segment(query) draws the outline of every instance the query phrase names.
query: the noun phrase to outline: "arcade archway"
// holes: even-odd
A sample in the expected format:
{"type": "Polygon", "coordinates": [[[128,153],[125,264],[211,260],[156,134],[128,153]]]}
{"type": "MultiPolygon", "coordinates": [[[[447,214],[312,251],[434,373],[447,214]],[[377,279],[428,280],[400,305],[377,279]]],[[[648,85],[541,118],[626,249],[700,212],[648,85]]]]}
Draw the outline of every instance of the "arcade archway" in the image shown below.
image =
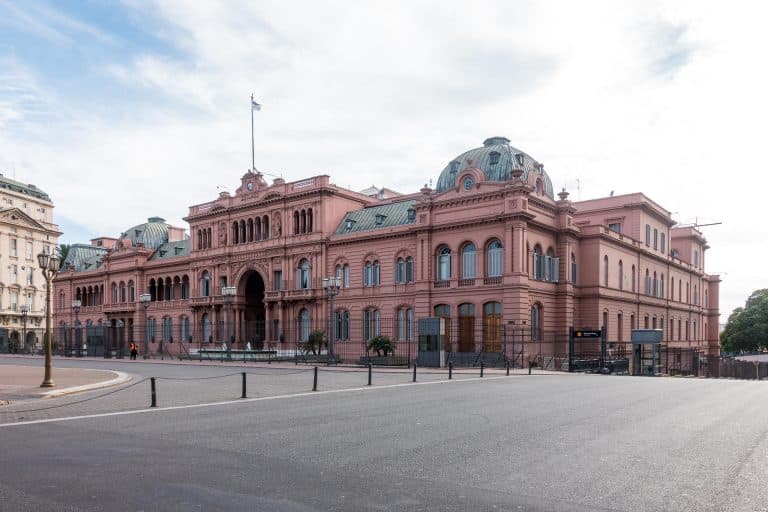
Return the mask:
{"type": "Polygon", "coordinates": [[[265,322],[266,315],[264,302],[265,290],[265,282],[261,275],[255,271],[250,271],[241,278],[239,289],[240,294],[244,297],[243,314],[244,327],[243,332],[244,334],[243,341],[250,344],[254,348],[261,348],[265,338],[266,329],[265,322]]]}

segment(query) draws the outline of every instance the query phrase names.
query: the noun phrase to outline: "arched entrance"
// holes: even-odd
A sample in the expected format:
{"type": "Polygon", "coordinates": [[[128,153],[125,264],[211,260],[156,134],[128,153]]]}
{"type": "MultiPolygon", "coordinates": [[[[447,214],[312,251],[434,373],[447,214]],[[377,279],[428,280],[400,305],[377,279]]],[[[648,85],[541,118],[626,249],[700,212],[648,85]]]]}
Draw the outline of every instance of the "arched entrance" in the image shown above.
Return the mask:
{"type": "Polygon", "coordinates": [[[239,290],[245,298],[244,317],[244,342],[251,343],[252,348],[261,348],[265,337],[265,307],[264,303],[265,285],[263,278],[257,271],[250,271],[242,277],[239,290]]]}
{"type": "Polygon", "coordinates": [[[23,352],[23,348],[20,345],[20,334],[16,331],[12,331],[10,337],[10,344],[12,353],[18,353],[23,352]]]}

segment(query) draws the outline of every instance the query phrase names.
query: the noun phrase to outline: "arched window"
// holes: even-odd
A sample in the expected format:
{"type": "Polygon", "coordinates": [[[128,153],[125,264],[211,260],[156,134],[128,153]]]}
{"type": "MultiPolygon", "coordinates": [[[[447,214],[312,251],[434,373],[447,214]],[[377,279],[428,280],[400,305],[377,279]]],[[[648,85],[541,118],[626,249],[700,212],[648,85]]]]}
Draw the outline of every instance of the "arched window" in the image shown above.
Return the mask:
{"type": "Polygon", "coordinates": [[[180,342],[190,341],[189,318],[186,316],[182,316],[180,319],[180,342]]]}
{"type": "Polygon", "coordinates": [[[184,299],[188,299],[189,297],[189,278],[186,274],[182,277],[181,286],[181,298],[184,299]]]}
{"type": "Polygon", "coordinates": [[[301,212],[301,224],[300,231],[301,233],[305,233],[308,231],[306,230],[307,224],[307,219],[306,210],[302,209],[301,212]]]}
{"type": "Polygon", "coordinates": [[[690,303],[690,283],[686,283],[686,303],[690,303]]]}
{"type": "Polygon", "coordinates": [[[435,306],[434,307],[434,313],[436,317],[450,317],[450,306],[446,304],[439,304],[435,306]]]}
{"type": "Polygon", "coordinates": [[[247,238],[248,242],[252,242],[260,238],[260,225],[254,226],[254,221],[250,217],[247,221],[247,238]]]}
{"type": "Polygon", "coordinates": [[[699,304],[698,285],[694,285],[694,290],[693,303],[694,305],[698,305],[699,304]]]}
{"type": "Polygon", "coordinates": [[[574,285],[577,284],[577,278],[578,272],[576,260],[575,255],[573,252],[571,255],[571,279],[574,285]]]}
{"type": "Polygon", "coordinates": [[[311,208],[307,210],[307,232],[312,232],[313,230],[313,211],[311,208]]]}
{"type": "Polygon", "coordinates": [[[199,230],[197,232],[197,249],[199,250],[203,249],[203,245],[202,232],[203,231],[199,230]]]}
{"type": "Polygon", "coordinates": [[[311,327],[311,321],[310,314],[308,310],[304,308],[300,310],[298,318],[298,331],[300,335],[300,341],[307,342],[309,338],[311,327]]]}
{"type": "Polygon", "coordinates": [[[336,313],[336,324],[335,339],[338,341],[345,341],[349,340],[349,328],[350,318],[349,311],[343,310],[337,310],[336,313]]]}
{"type": "Polygon", "coordinates": [[[486,277],[501,277],[503,273],[503,248],[501,242],[497,238],[488,243],[486,250],[486,277]]]}
{"type": "Polygon", "coordinates": [[[132,303],[133,302],[135,302],[135,285],[133,281],[132,280],[128,282],[128,301],[132,303]]]}
{"type": "Polygon", "coordinates": [[[262,232],[261,238],[264,240],[268,240],[270,237],[269,221],[269,217],[266,215],[264,215],[261,220],[262,232]]]}
{"type": "Polygon", "coordinates": [[[451,250],[446,245],[438,249],[437,258],[437,281],[448,281],[451,277],[451,250]]]}
{"type": "Polygon", "coordinates": [[[116,283],[112,283],[111,287],[112,293],[112,303],[117,305],[118,301],[118,292],[117,285],[116,283]]]}
{"type": "Polygon", "coordinates": [[[165,341],[172,341],[172,321],[170,317],[163,317],[162,334],[162,339],[165,341]]]}
{"type": "Polygon", "coordinates": [[[299,289],[310,289],[311,271],[309,263],[306,259],[302,259],[299,265],[297,279],[299,289]]]}
{"type": "Polygon", "coordinates": [[[623,261],[619,259],[618,270],[618,275],[619,289],[623,291],[623,261]]]}
{"type": "Polygon", "coordinates": [[[652,291],[652,295],[655,296],[655,297],[659,295],[658,287],[658,283],[657,272],[653,272],[652,291]]]}
{"type": "Polygon", "coordinates": [[[531,308],[531,340],[540,340],[541,322],[541,308],[539,304],[534,304],[531,308]]]}
{"type": "Polygon", "coordinates": [[[200,297],[210,297],[210,275],[208,271],[204,271],[201,276],[200,283],[200,297]]]}
{"type": "Polygon", "coordinates": [[[237,222],[233,222],[232,227],[232,243],[235,244],[240,244],[238,223],[237,222]]]}
{"type": "Polygon", "coordinates": [[[664,274],[660,274],[659,297],[661,298],[665,298],[664,281],[664,274]]]}
{"type": "Polygon", "coordinates": [[[474,243],[466,243],[462,249],[462,273],[461,277],[464,279],[476,278],[476,249],[474,243]]]}
{"type": "Polygon", "coordinates": [[[172,300],[172,282],[170,277],[167,277],[165,281],[165,288],[164,292],[165,300],[172,300]]]}
{"type": "Polygon", "coordinates": [[[376,286],[380,285],[380,263],[378,260],[374,260],[372,268],[373,268],[372,279],[372,286],[376,286]]]}
{"type": "Polygon", "coordinates": [[[372,275],[373,271],[372,268],[372,264],[370,261],[366,261],[364,265],[364,270],[363,283],[366,288],[372,285],[372,275]]]}
{"type": "Polygon", "coordinates": [[[125,283],[121,281],[119,286],[120,288],[120,302],[124,304],[127,300],[127,292],[125,283]]]}
{"type": "Polygon", "coordinates": [[[343,285],[346,289],[350,287],[350,268],[349,264],[345,264],[343,267],[343,285]]]}
{"type": "Polygon", "coordinates": [[[246,238],[246,225],[245,220],[241,220],[240,223],[240,237],[241,243],[245,243],[247,239],[246,238]]]}
{"type": "Polygon", "coordinates": [[[294,211],[293,216],[293,229],[294,235],[299,234],[300,224],[299,216],[299,212],[298,211],[294,211]]]}
{"type": "Polygon", "coordinates": [[[536,192],[539,195],[543,195],[543,182],[539,179],[537,179],[536,182],[535,186],[536,192]]]}
{"type": "Polygon", "coordinates": [[[405,261],[402,257],[397,259],[395,269],[395,282],[399,284],[405,282],[405,261]]]}
{"type": "Polygon", "coordinates": [[[604,281],[603,285],[608,288],[609,282],[609,260],[607,255],[605,255],[604,258],[604,281]]]}
{"type": "Polygon", "coordinates": [[[363,332],[364,340],[367,341],[376,336],[380,335],[381,331],[381,324],[380,311],[377,309],[366,309],[363,313],[363,332]]]}
{"type": "Polygon", "coordinates": [[[206,313],[202,315],[201,321],[203,336],[203,342],[212,342],[212,329],[211,322],[209,314],[206,313]]]}
{"type": "Polygon", "coordinates": [[[705,308],[709,308],[709,303],[708,290],[705,290],[704,293],[704,306],[705,308]]]}
{"type": "Polygon", "coordinates": [[[632,292],[636,292],[636,281],[637,283],[636,274],[636,270],[635,265],[632,265],[631,270],[631,277],[632,283],[631,288],[632,292]]]}
{"type": "Polygon", "coordinates": [[[651,281],[651,277],[648,269],[646,269],[645,280],[645,294],[650,296],[651,292],[652,285],[651,281]]]}
{"type": "Polygon", "coordinates": [[[405,281],[408,283],[412,283],[414,280],[414,259],[410,256],[406,258],[405,273],[405,281]]]}
{"type": "Polygon", "coordinates": [[[670,300],[674,301],[674,296],[675,298],[674,291],[674,277],[671,277],[670,286],[670,300]]]}
{"type": "Polygon", "coordinates": [[[154,277],[153,279],[150,279],[148,289],[149,293],[151,297],[151,301],[156,301],[157,299],[157,290],[156,285],[154,277]]]}

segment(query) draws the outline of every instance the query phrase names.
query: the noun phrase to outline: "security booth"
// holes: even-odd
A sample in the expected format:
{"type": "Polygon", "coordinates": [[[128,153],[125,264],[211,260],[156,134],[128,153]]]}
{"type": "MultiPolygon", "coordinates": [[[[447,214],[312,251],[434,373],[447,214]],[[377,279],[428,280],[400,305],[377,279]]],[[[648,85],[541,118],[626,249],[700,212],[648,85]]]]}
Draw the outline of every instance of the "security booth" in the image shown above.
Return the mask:
{"type": "Polygon", "coordinates": [[[631,331],[631,339],[633,350],[633,363],[632,374],[639,376],[654,376],[661,372],[661,354],[660,345],[662,340],[663,332],[661,329],[635,329],[631,331]]]}
{"type": "Polygon", "coordinates": [[[445,362],[444,340],[446,333],[446,319],[443,317],[431,317],[418,320],[418,350],[417,361],[419,366],[428,367],[445,367],[445,362]]]}

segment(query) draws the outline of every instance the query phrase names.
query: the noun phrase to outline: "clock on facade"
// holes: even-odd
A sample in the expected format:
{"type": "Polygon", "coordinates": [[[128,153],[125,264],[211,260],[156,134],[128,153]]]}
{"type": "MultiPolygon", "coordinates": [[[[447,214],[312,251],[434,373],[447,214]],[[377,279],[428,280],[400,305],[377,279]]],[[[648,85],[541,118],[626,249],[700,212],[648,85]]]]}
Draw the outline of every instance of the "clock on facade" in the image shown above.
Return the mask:
{"type": "Polygon", "coordinates": [[[470,176],[469,176],[464,179],[463,185],[465,190],[471,190],[474,184],[474,179],[470,176]]]}
{"type": "Polygon", "coordinates": [[[249,191],[253,190],[253,182],[248,181],[246,186],[249,191]]]}

